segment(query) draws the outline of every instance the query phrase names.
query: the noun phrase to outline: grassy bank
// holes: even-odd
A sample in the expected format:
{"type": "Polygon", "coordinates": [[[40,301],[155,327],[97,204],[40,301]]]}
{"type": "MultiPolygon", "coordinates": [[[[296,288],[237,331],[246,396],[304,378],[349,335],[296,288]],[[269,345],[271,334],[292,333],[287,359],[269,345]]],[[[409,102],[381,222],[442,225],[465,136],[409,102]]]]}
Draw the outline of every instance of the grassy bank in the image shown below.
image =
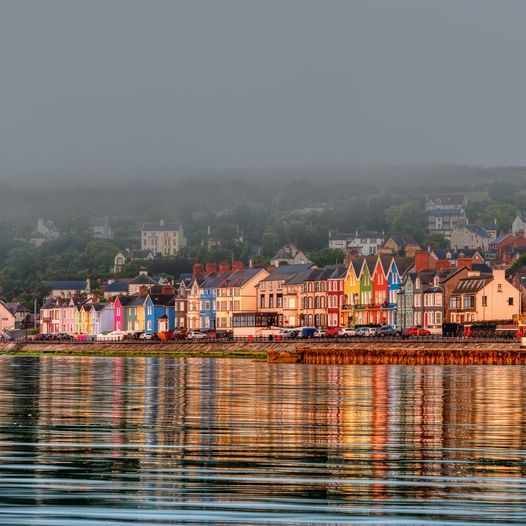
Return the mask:
{"type": "Polygon", "coordinates": [[[42,351],[34,350],[17,350],[0,352],[0,355],[46,356],[76,356],[85,357],[92,356],[115,357],[164,357],[187,358],[240,358],[249,359],[266,360],[267,356],[267,352],[233,351],[224,351],[220,350],[214,351],[169,351],[165,350],[161,351],[147,350],[119,350],[95,349],[87,351],[72,348],[67,350],[42,351]]]}

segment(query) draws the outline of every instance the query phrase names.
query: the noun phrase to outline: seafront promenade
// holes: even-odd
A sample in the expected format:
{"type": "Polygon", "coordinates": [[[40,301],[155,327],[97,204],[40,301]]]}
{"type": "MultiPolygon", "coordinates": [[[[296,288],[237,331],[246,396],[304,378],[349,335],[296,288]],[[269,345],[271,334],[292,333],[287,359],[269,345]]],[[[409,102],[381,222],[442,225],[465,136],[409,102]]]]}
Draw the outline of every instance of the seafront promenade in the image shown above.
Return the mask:
{"type": "Polygon", "coordinates": [[[398,339],[386,340],[364,340],[350,341],[334,340],[318,341],[314,340],[300,341],[218,341],[198,342],[194,341],[154,342],[135,341],[121,342],[0,342],[0,353],[8,354],[91,355],[140,356],[179,356],[242,357],[260,359],[266,359],[272,363],[337,364],[370,364],[441,365],[449,364],[464,365],[526,365],[526,350],[521,348],[518,340],[458,339],[429,339],[407,340],[398,339]]]}

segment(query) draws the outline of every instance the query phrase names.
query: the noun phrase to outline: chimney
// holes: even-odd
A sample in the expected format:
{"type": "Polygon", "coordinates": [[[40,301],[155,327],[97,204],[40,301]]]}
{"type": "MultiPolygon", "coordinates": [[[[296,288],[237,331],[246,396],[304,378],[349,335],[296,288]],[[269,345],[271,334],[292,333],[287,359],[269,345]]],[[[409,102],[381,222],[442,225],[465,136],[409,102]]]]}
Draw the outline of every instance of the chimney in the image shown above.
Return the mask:
{"type": "Polygon", "coordinates": [[[230,264],[227,262],[224,261],[219,263],[219,273],[225,273],[230,271],[230,264]]]}
{"type": "Polygon", "coordinates": [[[238,271],[243,270],[244,266],[243,262],[238,260],[232,263],[232,271],[238,271]]]}
{"type": "Polygon", "coordinates": [[[193,266],[193,277],[195,277],[203,274],[204,272],[204,268],[202,264],[196,263],[193,266]]]}
{"type": "Polygon", "coordinates": [[[216,273],[217,271],[217,264],[213,262],[208,262],[206,265],[206,272],[207,276],[209,274],[216,273]]]}
{"type": "Polygon", "coordinates": [[[165,222],[165,220],[163,219],[160,220],[160,225],[161,227],[164,226],[165,222]]]}
{"type": "Polygon", "coordinates": [[[173,287],[166,285],[162,287],[161,292],[162,295],[173,295],[175,294],[175,290],[173,287]]]}
{"type": "Polygon", "coordinates": [[[436,268],[435,262],[430,253],[425,251],[415,253],[415,269],[417,273],[424,270],[430,270],[436,268]]]}

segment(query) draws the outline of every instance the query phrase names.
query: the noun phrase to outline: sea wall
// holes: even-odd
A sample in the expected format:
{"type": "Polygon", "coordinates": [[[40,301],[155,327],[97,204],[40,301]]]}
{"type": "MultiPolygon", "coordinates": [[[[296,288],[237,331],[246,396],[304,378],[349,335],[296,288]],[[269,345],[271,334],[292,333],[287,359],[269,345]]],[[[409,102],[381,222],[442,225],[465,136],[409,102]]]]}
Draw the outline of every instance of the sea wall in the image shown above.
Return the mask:
{"type": "Polygon", "coordinates": [[[0,353],[48,354],[91,354],[146,355],[150,354],[163,355],[220,355],[266,356],[271,363],[338,364],[491,364],[526,365],[526,350],[522,349],[517,341],[503,342],[479,341],[466,340],[460,341],[423,341],[399,340],[397,341],[348,341],[321,342],[315,341],[300,342],[296,341],[284,342],[190,342],[186,341],[165,343],[135,342],[4,342],[0,343],[0,353]]]}

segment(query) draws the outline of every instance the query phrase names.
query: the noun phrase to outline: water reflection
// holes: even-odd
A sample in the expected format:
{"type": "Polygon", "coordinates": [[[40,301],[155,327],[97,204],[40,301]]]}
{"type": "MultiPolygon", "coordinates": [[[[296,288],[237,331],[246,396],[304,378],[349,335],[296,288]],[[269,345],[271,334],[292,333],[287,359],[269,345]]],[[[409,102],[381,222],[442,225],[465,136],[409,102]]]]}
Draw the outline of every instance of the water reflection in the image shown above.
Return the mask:
{"type": "Polygon", "coordinates": [[[436,367],[271,365],[247,360],[228,360],[149,358],[106,358],[0,357],[0,524],[77,525],[115,524],[234,523],[393,523],[481,524],[499,521],[522,524],[526,523],[526,453],[524,433],[526,367],[436,367]]]}

